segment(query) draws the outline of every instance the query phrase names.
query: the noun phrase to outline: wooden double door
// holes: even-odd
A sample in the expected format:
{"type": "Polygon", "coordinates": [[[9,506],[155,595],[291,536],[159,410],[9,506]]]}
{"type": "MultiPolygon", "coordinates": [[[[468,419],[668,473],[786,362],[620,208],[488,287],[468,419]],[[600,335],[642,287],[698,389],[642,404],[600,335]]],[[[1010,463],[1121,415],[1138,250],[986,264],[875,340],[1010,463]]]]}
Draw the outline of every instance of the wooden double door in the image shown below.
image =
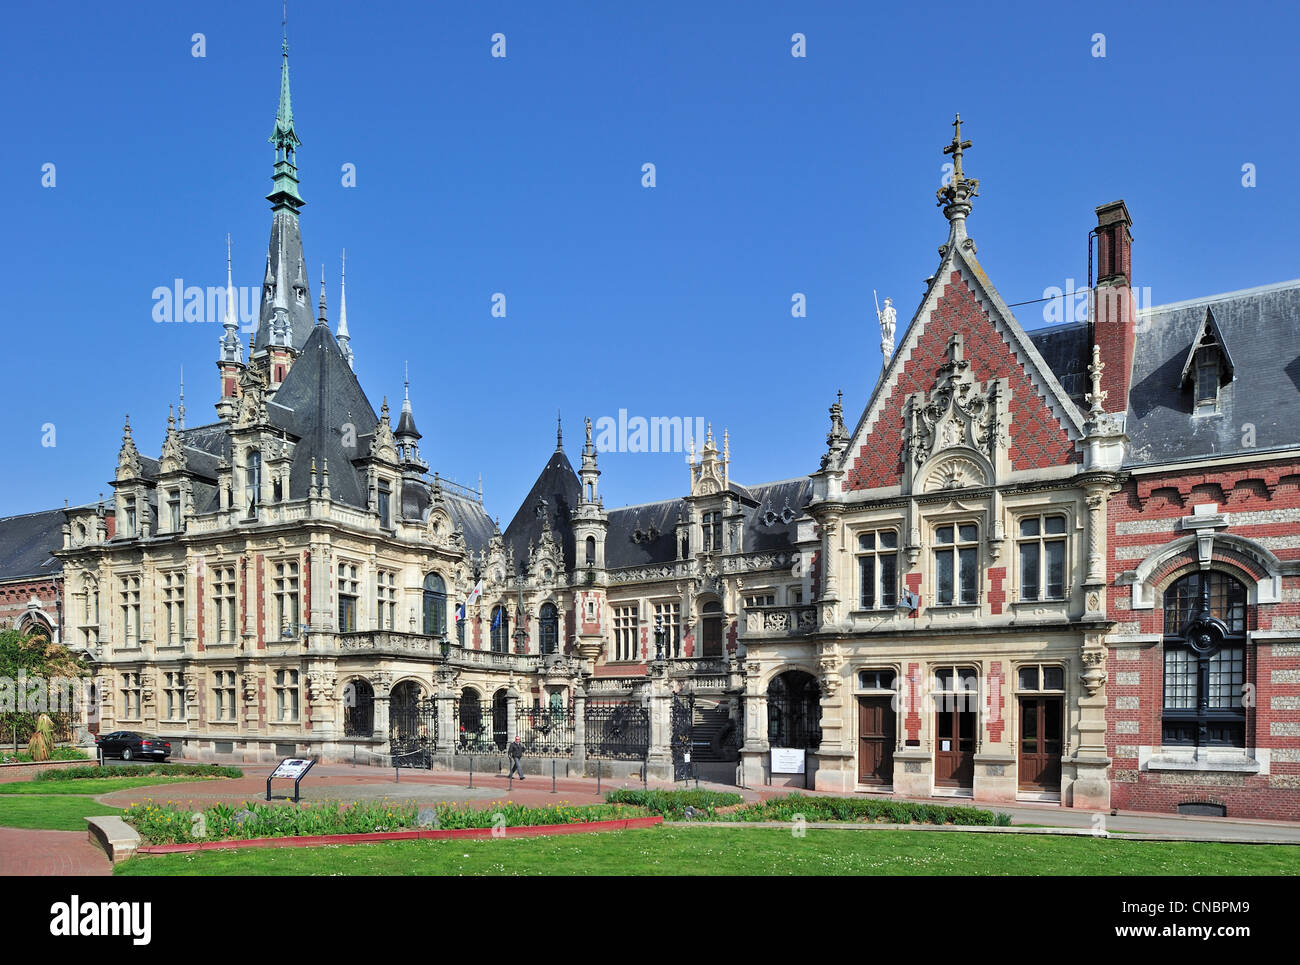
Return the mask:
{"type": "Polygon", "coordinates": [[[1024,697],[1019,699],[1020,723],[1018,785],[1021,790],[1059,792],[1060,788],[1063,741],[1063,696],[1024,697]]]}
{"type": "Polygon", "coordinates": [[[858,784],[888,787],[893,785],[893,756],[896,743],[896,717],[892,695],[859,696],[859,721],[858,784]]]}

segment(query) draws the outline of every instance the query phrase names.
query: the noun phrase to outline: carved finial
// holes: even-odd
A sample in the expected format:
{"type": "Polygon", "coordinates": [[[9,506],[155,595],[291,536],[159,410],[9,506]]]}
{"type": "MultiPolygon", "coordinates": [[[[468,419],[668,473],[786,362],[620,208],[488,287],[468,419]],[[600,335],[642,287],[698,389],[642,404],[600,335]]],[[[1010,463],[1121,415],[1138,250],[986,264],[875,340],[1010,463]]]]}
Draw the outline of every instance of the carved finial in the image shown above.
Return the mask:
{"type": "Polygon", "coordinates": [[[945,216],[952,222],[957,241],[964,238],[964,219],[971,209],[970,200],[978,195],[979,180],[964,176],[963,157],[964,151],[972,146],[972,142],[961,138],[961,119],[958,113],[953,123],[955,133],[952,142],[943,149],[944,155],[951,155],[953,159],[953,171],[947,183],[937,191],[938,204],[943,207],[945,216]]]}
{"type": "Polygon", "coordinates": [[[1103,406],[1108,394],[1101,389],[1101,379],[1105,364],[1101,359],[1101,350],[1099,344],[1094,344],[1092,351],[1092,362],[1088,368],[1091,382],[1091,391],[1085,395],[1085,401],[1090,402],[1090,415],[1095,416],[1102,414],[1104,410],[1103,406]]]}
{"type": "Polygon", "coordinates": [[[563,450],[562,433],[562,418],[559,410],[557,408],[557,451],[563,450]]]}

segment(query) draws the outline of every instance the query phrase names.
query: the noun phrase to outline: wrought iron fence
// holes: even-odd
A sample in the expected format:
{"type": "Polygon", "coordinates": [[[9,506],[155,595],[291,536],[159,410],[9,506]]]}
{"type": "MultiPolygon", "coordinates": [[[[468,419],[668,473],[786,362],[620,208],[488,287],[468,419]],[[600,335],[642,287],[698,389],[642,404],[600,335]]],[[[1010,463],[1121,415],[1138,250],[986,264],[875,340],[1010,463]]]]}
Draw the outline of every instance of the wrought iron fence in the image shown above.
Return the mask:
{"type": "Polygon", "coordinates": [[[518,707],[516,711],[516,731],[521,740],[526,755],[554,756],[568,756],[572,753],[575,742],[575,718],[571,707],[534,706],[530,707],[518,707]]]}
{"type": "Polygon", "coordinates": [[[643,760],[647,757],[650,740],[650,723],[648,711],[641,705],[625,701],[607,702],[588,699],[585,710],[585,749],[587,757],[601,759],[643,760]]]}
{"type": "Polygon", "coordinates": [[[509,742],[505,707],[504,703],[490,705],[486,707],[479,701],[466,699],[462,697],[453,708],[454,750],[456,754],[500,754],[504,752],[509,742]]]}

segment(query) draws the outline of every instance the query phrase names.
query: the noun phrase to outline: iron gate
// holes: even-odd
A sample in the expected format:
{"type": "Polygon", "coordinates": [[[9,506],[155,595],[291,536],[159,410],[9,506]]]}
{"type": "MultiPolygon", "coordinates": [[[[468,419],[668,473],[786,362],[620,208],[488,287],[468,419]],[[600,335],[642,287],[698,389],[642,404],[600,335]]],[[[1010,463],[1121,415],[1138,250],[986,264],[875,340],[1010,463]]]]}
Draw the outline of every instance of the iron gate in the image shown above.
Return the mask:
{"type": "Polygon", "coordinates": [[[395,766],[431,768],[433,751],[438,739],[438,723],[435,700],[429,696],[415,701],[398,703],[390,706],[389,725],[390,750],[395,766]]]}
{"type": "Polygon", "coordinates": [[[571,706],[534,706],[530,707],[518,707],[516,711],[516,728],[526,755],[566,757],[572,754],[575,740],[574,725],[574,716],[571,706]]]}
{"type": "Polygon", "coordinates": [[[650,739],[650,723],[648,711],[644,707],[630,701],[617,701],[607,702],[588,700],[584,714],[586,755],[591,758],[602,759],[643,760],[647,759],[650,739]]]}
{"type": "Polygon", "coordinates": [[[674,768],[674,780],[684,780],[689,778],[692,772],[693,755],[692,734],[693,729],[695,696],[693,694],[686,696],[674,695],[671,713],[671,749],[674,768]]]}

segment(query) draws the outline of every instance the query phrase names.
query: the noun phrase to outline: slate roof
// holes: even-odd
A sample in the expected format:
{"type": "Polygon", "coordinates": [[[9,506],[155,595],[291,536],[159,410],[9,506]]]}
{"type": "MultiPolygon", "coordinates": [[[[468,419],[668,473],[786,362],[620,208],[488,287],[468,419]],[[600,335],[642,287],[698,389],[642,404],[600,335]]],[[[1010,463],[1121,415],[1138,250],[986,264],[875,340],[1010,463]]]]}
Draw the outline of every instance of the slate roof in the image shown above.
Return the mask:
{"type": "Polygon", "coordinates": [[[1089,377],[1087,369],[1091,361],[1091,346],[1089,342],[1089,325],[1087,321],[1073,323],[1066,323],[1026,332],[1035,347],[1053,372],[1072,401],[1086,409],[1084,397],[1090,388],[1089,377]]]}
{"type": "Polygon", "coordinates": [[[1214,455],[1249,454],[1294,447],[1300,418],[1300,279],[1282,283],[1157,307],[1138,312],[1136,350],[1129,400],[1127,430],[1130,440],[1125,466],[1137,466],[1173,462],[1214,455]],[[1182,372],[1192,344],[1205,320],[1209,308],[1235,367],[1235,378],[1220,387],[1219,414],[1194,416],[1193,386],[1182,384],[1182,372]],[[1247,423],[1254,426],[1253,446],[1244,428],[1247,423]]]}
{"type": "MultiPolygon", "coordinates": [[[[278,261],[283,256],[285,263],[283,276],[290,290],[286,293],[291,329],[291,345],[300,351],[315,327],[315,321],[308,274],[303,268],[302,286],[305,290],[305,297],[302,303],[298,302],[292,291],[292,287],[304,262],[299,220],[297,216],[287,211],[279,211],[274,215],[268,250],[269,273],[273,282],[278,276],[278,261]]],[[[255,340],[255,351],[260,353],[270,345],[270,323],[274,316],[273,295],[268,296],[265,286],[262,291],[258,328],[255,340]]]]}
{"type": "Polygon", "coordinates": [[[575,541],[571,524],[571,511],[577,507],[581,493],[581,484],[564,451],[557,448],[551,455],[503,535],[505,546],[512,549],[517,563],[526,559],[530,543],[536,544],[543,532],[543,520],[538,511],[544,500],[544,512],[549,519],[552,532],[563,548],[565,568],[571,570],[575,564],[575,541]]]}
{"type": "Polygon", "coordinates": [[[290,470],[289,498],[306,498],[310,485],[311,461],[315,458],[319,483],[327,459],[329,466],[329,484],[333,500],[362,508],[366,505],[365,476],[352,465],[351,460],[365,455],[362,436],[368,437],[378,422],[378,418],[327,325],[316,325],[268,407],[270,422],[298,437],[290,470]],[[353,448],[344,448],[346,426],[351,424],[359,444],[353,448]]]}
{"type": "Polygon", "coordinates": [[[62,548],[62,526],[65,520],[64,510],[59,508],[0,519],[0,580],[5,581],[52,576],[61,573],[61,562],[52,555],[54,550],[62,548]]]}
{"type": "MultiPolygon", "coordinates": [[[[628,506],[608,511],[609,526],[606,544],[606,566],[613,568],[664,563],[677,559],[676,528],[679,514],[686,515],[686,502],[683,497],[668,500],[628,506]],[[639,530],[641,538],[634,538],[639,530]]],[[[797,520],[811,498],[812,482],[808,476],[747,487],[732,483],[730,487],[743,497],[741,505],[745,507],[744,544],[746,552],[789,552],[795,549],[797,520]]]]}

